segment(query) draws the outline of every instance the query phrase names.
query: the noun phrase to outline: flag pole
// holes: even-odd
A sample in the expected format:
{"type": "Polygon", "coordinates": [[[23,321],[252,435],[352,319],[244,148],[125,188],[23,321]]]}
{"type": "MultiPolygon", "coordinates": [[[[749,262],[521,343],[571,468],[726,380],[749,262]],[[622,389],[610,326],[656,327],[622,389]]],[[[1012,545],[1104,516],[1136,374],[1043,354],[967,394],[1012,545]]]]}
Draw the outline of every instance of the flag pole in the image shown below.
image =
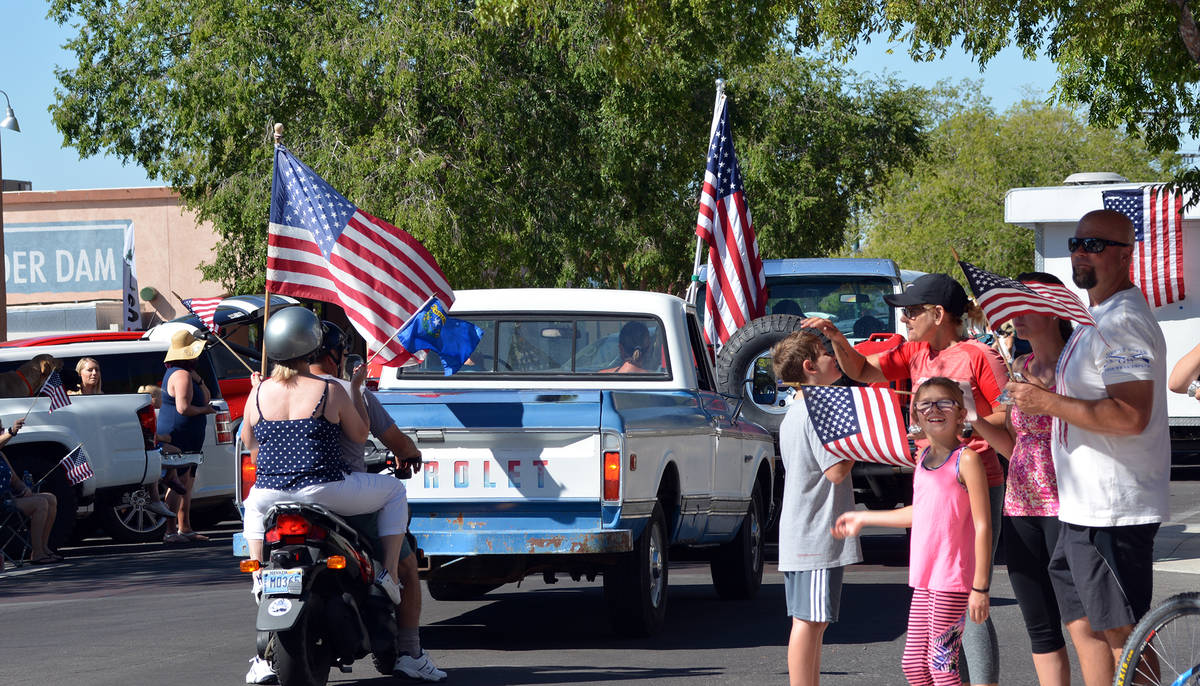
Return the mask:
{"type": "MultiPolygon", "coordinates": [[[[268,360],[266,352],[266,345],[265,336],[266,326],[270,313],[270,293],[266,275],[264,275],[264,302],[263,327],[261,343],[261,366],[260,373],[261,377],[265,378],[267,374],[267,370],[268,360]]],[[[276,148],[282,145],[283,127],[282,123],[278,122],[274,124],[273,133],[274,144],[276,148]]]]}
{"type": "MultiPolygon", "coordinates": [[[[685,298],[686,302],[697,305],[699,274],[703,253],[703,239],[697,234],[693,270],[685,298]]],[[[716,79],[716,95],[714,105],[714,111],[708,139],[711,147],[711,141],[719,123],[721,107],[725,98],[724,93],[725,79],[716,79]]]]}
{"type": "MultiPolygon", "coordinates": [[[[242,356],[233,350],[229,345],[218,333],[210,331],[204,324],[202,317],[201,319],[201,324],[203,328],[213,334],[222,345],[252,374],[254,371],[252,367],[244,360],[242,356]]],[[[183,304],[183,299],[177,292],[171,291],[174,296],[183,304]]],[[[185,303],[185,309],[189,309],[185,303]]]]}

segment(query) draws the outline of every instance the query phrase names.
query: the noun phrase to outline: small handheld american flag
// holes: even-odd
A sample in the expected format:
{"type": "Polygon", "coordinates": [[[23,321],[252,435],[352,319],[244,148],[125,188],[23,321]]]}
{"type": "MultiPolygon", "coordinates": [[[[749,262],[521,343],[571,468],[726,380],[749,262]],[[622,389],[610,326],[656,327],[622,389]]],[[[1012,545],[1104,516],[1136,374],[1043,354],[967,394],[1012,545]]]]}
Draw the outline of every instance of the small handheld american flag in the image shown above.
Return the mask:
{"type": "Polygon", "coordinates": [[[195,298],[183,299],[182,303],[189,312],[197,316],[201,321],[205,329],[214,333],[219,333],[218,329],[215,325],[214,321],[215,313],[219,304],[224,299],[220,297],[212,297],[210,298],[195,298]]]}
{"type": "Polygon", "coordinates": [[[57,409],[70,405],[71,401],[65,390],[59,371],[55,370],[49,376],[38,394],[40,396],[46,396],[50,398],[50,402],[49,411],[52,412],[57,409]]]}
{"type": "Polygon", "coordinates": [[[967,279],[969,285],[990,325],[994,330],[1017,315],[1032,314],[1051,316],[1074,321],[1082,325],[1095,326],[1096,322],[1082,301],[1064,285],[1033,282],[1025,283],[989,272],[964,261],[958,263],[967,279]]]}
{"type": "Polygon", "coordinates": [[[898,397],[892,389],[875,387],[802,386],[803,397],[816,432],[823,445],[834,455],[851,460],[888,464],[895,466],[914,466],[907,439],[907,428],[902,418],[898,397]]]}
{"type": "Polygon", "coordinates": [[[62,458],[59,464],[65,468],[68,480],[72,485],[76,485],[89,478],[94,476],[82,443],[75,448],[62,458]]]}

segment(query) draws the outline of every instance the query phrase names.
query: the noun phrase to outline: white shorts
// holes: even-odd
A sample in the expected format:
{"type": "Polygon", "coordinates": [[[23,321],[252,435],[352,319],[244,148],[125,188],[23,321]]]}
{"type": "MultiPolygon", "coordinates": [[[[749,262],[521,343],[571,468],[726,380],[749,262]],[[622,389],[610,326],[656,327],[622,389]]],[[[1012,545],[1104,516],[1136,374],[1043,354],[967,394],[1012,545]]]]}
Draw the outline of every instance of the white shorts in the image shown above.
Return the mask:
{"type": "Polygon", "coordinates": [[[293,491],[287,491],[252,487],[243,505],[245,509],[243,535],[250,540],[262,540],[265,534],[263,517],[273,504],[280,502],[299,502],[319,504],[340,515],[351,516],[379,511],[378,528],[380,536],[404,534],[407,529],[408,509],[404,483],[395,477],[369,473],[356,472],[347,475],[344,480],[307,486],[293,491]]]}

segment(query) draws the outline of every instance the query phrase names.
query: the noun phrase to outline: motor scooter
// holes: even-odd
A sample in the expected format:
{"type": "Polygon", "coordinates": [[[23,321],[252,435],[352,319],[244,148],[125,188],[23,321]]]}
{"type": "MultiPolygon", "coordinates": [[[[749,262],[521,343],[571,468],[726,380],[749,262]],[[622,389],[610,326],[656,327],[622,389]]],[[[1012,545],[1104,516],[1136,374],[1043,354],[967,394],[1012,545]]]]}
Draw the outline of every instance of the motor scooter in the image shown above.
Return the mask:
{"type": "Polygon", "coordinates": [[[280,501],[265,515],[264,564],[250,559],[242,563],[242,570],[255,572],[261,586],[256,627],[258,656],[271,664],[282,686],[324,686],[332,666],[349,673],[353,662],[370,654],[376,670],[390,677],[397,657],[396,641],[398,634],[395,603],[375,580],[382,569],[382,547],[363,531],[373,526],[375,514],[345,518],[318,504],[280,501]]]}

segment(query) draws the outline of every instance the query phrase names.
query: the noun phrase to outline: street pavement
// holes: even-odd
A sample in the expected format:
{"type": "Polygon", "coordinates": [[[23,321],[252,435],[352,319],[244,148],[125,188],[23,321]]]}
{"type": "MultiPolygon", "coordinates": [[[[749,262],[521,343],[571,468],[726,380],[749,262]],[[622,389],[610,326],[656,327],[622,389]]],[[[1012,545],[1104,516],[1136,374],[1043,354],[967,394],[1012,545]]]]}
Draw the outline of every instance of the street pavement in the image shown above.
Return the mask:
{"type": "MultiPolygon", "coordinates": [[[[247,580],[230,554],[233,525],[228,524],[207,544],[166,548],[160,544],[120,545],[98,541],[67,550],[68,564],[10,570],[0,574],[0,683],[8,686],[169,684],[176,686],[243,683],[247,660],[252,653],[254,611],[247,580]]],[[[479,601],[439,602],[425,597],[422,644],[450,674],[451,684],[699,684],[786,683],[785,649],[788,629],[781,574],[770,564],[759,596],[748,602],[723,602],[716,598],[706,564],[682,561],[671,568],[668,623],[661,635],[649,640],[618,639],[608,629],[600,583],[561,581],[548,587],[539,576],[495,590],[479,601]]],[[[842,619],[828,630],[822,668],[822,683],[838,686],[905,683],[899,671],[909,595],[906,580],[904,534],[880,530],[864,537],[865,563],[849,568],[843,590],[842,619]]],[[[1200,585],[1200,481],[1173,482],[1171,522],[1162,526],[1156,547],[1155,601],[1200,585]]],[[[1001,641],[1002,684],[1036,684],[1022,622],[1003,567],[998,567],[993,584],[993,615],[1001,641]]],[[[368,661],[356,664],[352,674],[331,673],[331,684],[391,684],[399,680],[376,674],[368,661]]]]}

